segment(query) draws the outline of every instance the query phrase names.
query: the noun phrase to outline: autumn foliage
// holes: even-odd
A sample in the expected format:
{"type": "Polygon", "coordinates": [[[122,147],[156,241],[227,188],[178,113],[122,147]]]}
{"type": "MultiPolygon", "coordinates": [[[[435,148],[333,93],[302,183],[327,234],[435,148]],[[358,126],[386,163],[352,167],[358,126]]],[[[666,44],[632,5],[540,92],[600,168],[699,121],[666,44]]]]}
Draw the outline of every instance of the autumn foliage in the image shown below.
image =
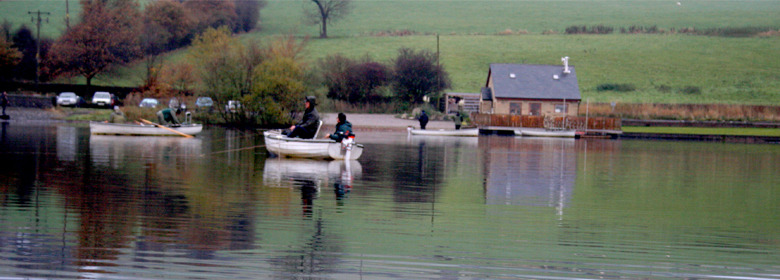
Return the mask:
{"type": "Polygon", "coordinates": [[[52,48],[52,63],[64,74],[83,76],[86,80],[87,86],[91,85],[91,80],[98,74],[112,67],[125,64],[138,57],[141,52],[139,38],[140,29],[138,23],[140,13],[135,2],[119,0],[106,1],[98,0],[81,0],[82,10],[82,21],[74,26],[55,42],[52,48]]]}

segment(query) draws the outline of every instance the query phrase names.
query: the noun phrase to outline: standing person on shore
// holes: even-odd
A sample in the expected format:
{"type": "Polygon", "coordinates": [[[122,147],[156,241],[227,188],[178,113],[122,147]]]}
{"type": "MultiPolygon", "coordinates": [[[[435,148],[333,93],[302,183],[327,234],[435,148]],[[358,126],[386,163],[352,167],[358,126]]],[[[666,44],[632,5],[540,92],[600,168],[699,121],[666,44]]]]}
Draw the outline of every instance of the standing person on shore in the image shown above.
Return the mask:
{"type": "Polygon", "coordinates": [[[286,134],[289,138],[298,137],[304,139],[309,139],[313,138],[317,132],[319,125],[320,118],[318,113],[315,107],[316,105],[316,96],[307,96],[305,99],[305,110],[301,122],[294,125],[289,128],[290,132],[286,134]]]}
{"type": "Polygon", "coordinates": [[[428,122],[429,121],[428,116],[424,110],[422,110],[420,115],[418,119],[419,119],[419,121],[421,129],[425,130],[428,122]]]}
{"type": "Polygon", "coordinates": [[[336,130],[334,133],[326,135],[324,138],[329,138],[337,142],[341,142],[343,139],[354,135],[352,128],[352,124],[346,120],[346,115],[342,113],[338,113],[338,122],[336,125],[336,130]]]}
{"type": "Polygon", "coordinates": [[[1,98],[0,97],[0,102],[2,106],[2,115],[5,116],[6,114],[6,108],[9,103],[9,100],[7,96],[7,92],[4,91],[1,98]]]}
{"type": "Polygon", "coordinates": [[[461,128],[463,120],[463,116],[459,113],[461,112],[456,112],[456,113],[453,119],[454,121],[456,131],[457,130],[459,130],[461,128]]]}

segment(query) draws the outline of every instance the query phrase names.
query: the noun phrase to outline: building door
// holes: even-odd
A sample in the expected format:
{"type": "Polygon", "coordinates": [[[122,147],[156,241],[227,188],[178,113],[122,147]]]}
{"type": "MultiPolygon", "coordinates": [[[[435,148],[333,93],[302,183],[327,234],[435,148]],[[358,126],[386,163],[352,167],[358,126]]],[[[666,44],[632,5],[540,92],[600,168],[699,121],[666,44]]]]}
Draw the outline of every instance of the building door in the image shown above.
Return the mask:
{"type": "Polygon", "coordinates": [[[529,115],[536,116],[540,116],[541,114],[541,110],[542,104],[540,103],[530,103],[529,106],[530,106],[529,115]]]}

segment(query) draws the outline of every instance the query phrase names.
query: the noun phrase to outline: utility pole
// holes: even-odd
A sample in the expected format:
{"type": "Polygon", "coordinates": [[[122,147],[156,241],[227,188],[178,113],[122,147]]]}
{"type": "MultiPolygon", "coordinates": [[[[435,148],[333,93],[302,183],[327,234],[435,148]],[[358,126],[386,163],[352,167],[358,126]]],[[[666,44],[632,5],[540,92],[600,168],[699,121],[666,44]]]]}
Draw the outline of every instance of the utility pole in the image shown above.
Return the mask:
{"type": "Polygon", "coordinates": [[[66,29],[70,30],[69,21],[69,4],[68,6],[69,1],[67,0],[66,1],[66,20],[65,18],[66,24],[66,29]]]}
{"type": "MultiPolygon", "coordinates": [[[[39,79],[40,73],[39,69],[40,55],[40,32],[42,20],[41,15],[45,15],[47,16],[51,14],[48,12],[42,12],[39,10],[36,12],[27,12],[31,15],[37,14],[37,21],[36,25],[37,29],[36,40],[36,58],[35,56],[36,64],[36,71],[35,86],[36,92],[40,93],[39,90],[39,79]]],[[[35,22],[35,18],[31,18],[32,21],[35,22]]],[[[48,23],[48,16],[46,19],[46,23],[48,23]]]]}

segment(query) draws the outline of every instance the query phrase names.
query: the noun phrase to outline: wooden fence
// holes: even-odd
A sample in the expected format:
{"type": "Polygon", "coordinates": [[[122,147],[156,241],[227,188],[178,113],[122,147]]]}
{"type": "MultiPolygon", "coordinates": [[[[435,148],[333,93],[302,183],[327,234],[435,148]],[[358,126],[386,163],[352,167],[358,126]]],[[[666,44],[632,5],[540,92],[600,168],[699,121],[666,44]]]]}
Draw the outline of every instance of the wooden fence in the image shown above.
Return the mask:
{"type": "Polygon", "coordinates": [[[590,117],[588,118],[580,116],[572,117],[554,117],[515,115],[485,114],[472,113],[470,117],[474,124],[481,127],[489,126],[498,127],[520,127],[537,128],[560,129],[593,130],[621,130],[621,118],[597,117],[590,117]]]}

